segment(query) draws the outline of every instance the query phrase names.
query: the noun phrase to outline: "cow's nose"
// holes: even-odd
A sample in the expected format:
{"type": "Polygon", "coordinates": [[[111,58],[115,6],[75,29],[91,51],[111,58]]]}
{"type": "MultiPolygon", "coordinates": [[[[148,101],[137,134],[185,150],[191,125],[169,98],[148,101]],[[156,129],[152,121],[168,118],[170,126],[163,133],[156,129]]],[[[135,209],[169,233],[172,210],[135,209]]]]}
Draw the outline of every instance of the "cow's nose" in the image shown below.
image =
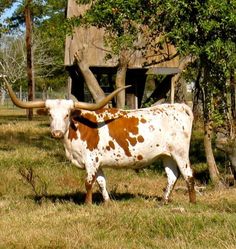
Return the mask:
{"type": "Polygon", "coordinates": [[[51,133],[54,138],[62,138],[63,136],[63,132],[59,130],[55,130],[51,132],[51,133]]]}

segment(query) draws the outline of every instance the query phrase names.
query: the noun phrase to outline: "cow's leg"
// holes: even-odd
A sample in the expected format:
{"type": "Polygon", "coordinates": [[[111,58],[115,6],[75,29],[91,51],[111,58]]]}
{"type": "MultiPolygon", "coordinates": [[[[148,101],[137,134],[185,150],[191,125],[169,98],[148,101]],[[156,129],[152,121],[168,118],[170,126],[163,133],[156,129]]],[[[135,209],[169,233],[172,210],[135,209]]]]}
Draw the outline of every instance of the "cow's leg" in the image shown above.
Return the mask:
{"type": "Polygon", "coordinates": [[[94,176],[94,179],[92,181],[87,179],[85,181],[86,194],[85,201],[86,204],[92,204],[92,189],[94,182],[96,178],[94,176]]]}
{"type": "Polygon", "coordinates": [[[104,201],[108,201],[110,198],[108,192],[106,188],[106,182],[104,174],[102,170],[103,169],[98,169],[96,176],[96,180],[100,188],[104,201]]]}
{"type": "Polygon", "coordinates": [[[163,158],[164,168],[165,166],[165,171],[167,175],[167,185],[165,189],[165,191],[163,197],[163,201],[166,205],[168,203],[171,193],[177,180],[179,176],[179,170],[175,161],[173,158],[166,156],[163,158]]]}
{"type": "Polygon", "coordinates": [[[196,203],[196,194],[194,186],[194,181],[192,167],[191,169],[190,163],[188,157],[180,157],[176,156],[175,159],[179,167],[179,169],[185,180],[187,185],[189,196],[189,201],[192,203],[196,203]]]}
{"type": "Polygon", "coordinates": [[[95,167],[92,166],[90,167],[87,166],[86,168],[87,176],[85,180],[86,195],[85,202],[87,204],[92,204],[92,188],[94,183],[96,179],[96,171],[95,167]]]}

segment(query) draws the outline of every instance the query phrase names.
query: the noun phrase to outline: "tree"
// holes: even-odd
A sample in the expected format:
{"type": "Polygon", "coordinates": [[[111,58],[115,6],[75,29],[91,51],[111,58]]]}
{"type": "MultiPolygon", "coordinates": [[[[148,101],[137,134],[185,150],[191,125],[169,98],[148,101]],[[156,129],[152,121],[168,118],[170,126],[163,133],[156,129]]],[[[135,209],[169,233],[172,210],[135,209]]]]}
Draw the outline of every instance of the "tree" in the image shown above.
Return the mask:
{"type": "MultiPolygon", "coordinates": [[[[12,6],[12,4],[13,0],[2,0],[0,6],[0,16],[2,16],[6,10],[12,6]]],[[[5,27],[3,26],[5,26],[1,21],[0,26],[0,37],[5,31],[5,27]]]]}
{"type": "MultiPolygon", "coordinates": [[[[214,158],[211,142],[213,125],[218,112],[219,102],[216,106],[217,94],[222,93],[222,90],[226,91],[226,83],[229,78],[230,74],[235,67],[236,62],[235,53],[235,47],[236,33],[235,35],[236,19],[235,10],[236,6],[236,2],[229,0],[216,0],[200,1],[196,0],[191,2],[183,0],[179,1],[171,0],[159,1],[159,10],[157,18],[152,22],[152,28],[164,28],[167,39],[174,45],[182,56],[192,55],[196,58],[195,65],[199,75],[195,78],[196,86],[200,91],[203,105],[204,123],[204,142],[208,164],[212,182],[217,185],[220,180],[218,170],[214,158]]],[[[223,94],[221,99],[223,103],[223,106],[227,107],[227,101],[223,94]]],[[[224,119],[227,119],[224,114],[224,119]]]]}
{"type": "MultiPolygon", "coordinates": [[[[32,25],[31,8],[32,0],[26,0],[25,6],[24,9],[24,14],[26,30],[26,43],[27,63],[27,68],[28,88],[28,100],[30,101],[34,100],[35,94],[35,81],[34,77],[33,60],[32,40],[32,36],[33,34],[32,29],[32,25]]],[[[31,120],[32,120],[33,114],[33,110],[32,108],[28,110],[28,119],[31,120]]]]}
{"type": "MultiPolygon", "coordinates": [[[[33,34],[31,44],[28,41],[28,47],[27,51],[29,52],[28,61],[28,67],[34,69],[32,75],[34,75],[37,81],[36,88],[46,90],[49,86],[53,86],[55,88],[61,87],[65,83],[66,75],[64,68],[64,43],[66,31],[65,19],[66,0],[61,1],[49,0],[46,1],[42,0],[32,0],[27,6],[28,1],[21,0],[23,1],[9,1],[8,4],[3,7],[9,7],[17,2],[18,4],[12,16],[5,21],[5,30],[8,30],[10,35],[12,31],[16,37],[22,36],[26,23],[31,24],[30,18],[34,24],[33,28],[27,35],[33,34]],[[31,19],[27,14],[28,22],[25,22],[24,13],[29,13],[30,9],[31,19]],[[34,54],[34,62],[32,61],[32,54],[34,54]],[[25,9],[29,11],[24,12],[25,9]]],[[[29,69],[27,73],[30,73],[29,69]]]]}
{"type": "MultiPolygon", "coordinates": [[[[26,82],[27,76],[25,68],[26,66],[26,49],[25,40],[24,36],[11,36],[3,35],[0,39],[0,75],[6,75],[8,79],[13,85],[17,87],[22,86],[26,91],[27,87],[26,82]]],[[[53,54],[47,42],[42,39],[40,34],[35,33],[33,42],[34,60],[34,71],[35,79],[37,82],[36,88],[41,91],[46,91],[50,84],[48,82],[51,78],[55,80],[55,74],[57,76],[56,80],[60,81],[59,75],[61,74],[62,65],[58,64],[57,60],[57,56],[53,54]]],[[[63,83],[58,83],[55,81],[55,83],[50,85],[55,89],[59,89],[63,83]]],[[[64,82],[64,79],[60,80],[64,82]]]]}
{"type": "Polygon", "coordinates": [[[23,38],[24,37],[15,37],[7,36],[3,35],[0,39],[0,74],[2,75],[6,75],[8,78],[13,84],[18,81],[22,81],[22,80],[26,79],[25,65],[26,61],[25,42],[23,38]]]}

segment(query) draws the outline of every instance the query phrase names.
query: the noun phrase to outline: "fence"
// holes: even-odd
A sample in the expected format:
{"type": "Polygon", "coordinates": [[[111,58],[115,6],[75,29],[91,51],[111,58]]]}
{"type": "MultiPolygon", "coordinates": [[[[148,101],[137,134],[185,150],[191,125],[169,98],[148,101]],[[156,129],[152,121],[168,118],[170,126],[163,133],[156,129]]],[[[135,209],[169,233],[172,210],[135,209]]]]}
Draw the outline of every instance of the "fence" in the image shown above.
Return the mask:
{"type": "MultiPolygon", "coordinates": [[[[52,99],[63,98],[67,98],[67,94],[62,92],[57,92],[51,91],[46,93],[40,92],[36,92],[35,95],[35,100],[39,100],[51,98],[52,99]]],[[[0,91],[0,107],[8,108],[10,109],[15,108],[15,106],[12,102],[7,92],[3,91],[0,91]]],[[[15,92],[16,96],[23,101],[27,101],[28,99],[28,93],[26,92],[15,92]]]]}

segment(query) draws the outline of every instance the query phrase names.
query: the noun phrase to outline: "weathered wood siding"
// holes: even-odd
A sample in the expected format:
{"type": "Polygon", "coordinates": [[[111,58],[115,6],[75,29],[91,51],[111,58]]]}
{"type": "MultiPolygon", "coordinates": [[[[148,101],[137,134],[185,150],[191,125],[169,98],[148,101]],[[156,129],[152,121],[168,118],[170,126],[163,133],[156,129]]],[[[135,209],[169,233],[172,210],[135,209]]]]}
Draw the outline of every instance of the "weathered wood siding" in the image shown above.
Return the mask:
{"type": "MultiPolygon", "coordinates": [[[[114,57],[109,60],[105,60],[106,52],[110,50],[104,46],[103,38],[104,36],[104,30],[92,27],[86,29],[81,27],[79,28],[75,28],[73,35],[66,37],[65,54],[65,65],[69,65],[73,64],[74,56],[75,52],[79,50],[84,50],[84,57],[87,61],[90,66],[96,66],[100,67],[109,66],[117,66],[117,59],[118,58],[114,57]]],[[[156,56],[155,52],[151,50],[147,52],[146,58],[143,57],[141,53],[137,51],[132,58],[129,65],[130,68],[142,68],[145,62],[149,63],[154,60],[159,61],[162,59],[162,56],[156,56]]],[[[75,0],[68,0],[68,4],[67,17],[69,18],[83,14],[86,9],[89,5],[78,5],[75,0]]],[[[176,58],[170,61],[155,65],[151,65],[154,67],[178,67],[178,56],[176,58]]],[[[165,52],[171,54],[175,53],[174,47],[166,44],[165,52]]]]}

